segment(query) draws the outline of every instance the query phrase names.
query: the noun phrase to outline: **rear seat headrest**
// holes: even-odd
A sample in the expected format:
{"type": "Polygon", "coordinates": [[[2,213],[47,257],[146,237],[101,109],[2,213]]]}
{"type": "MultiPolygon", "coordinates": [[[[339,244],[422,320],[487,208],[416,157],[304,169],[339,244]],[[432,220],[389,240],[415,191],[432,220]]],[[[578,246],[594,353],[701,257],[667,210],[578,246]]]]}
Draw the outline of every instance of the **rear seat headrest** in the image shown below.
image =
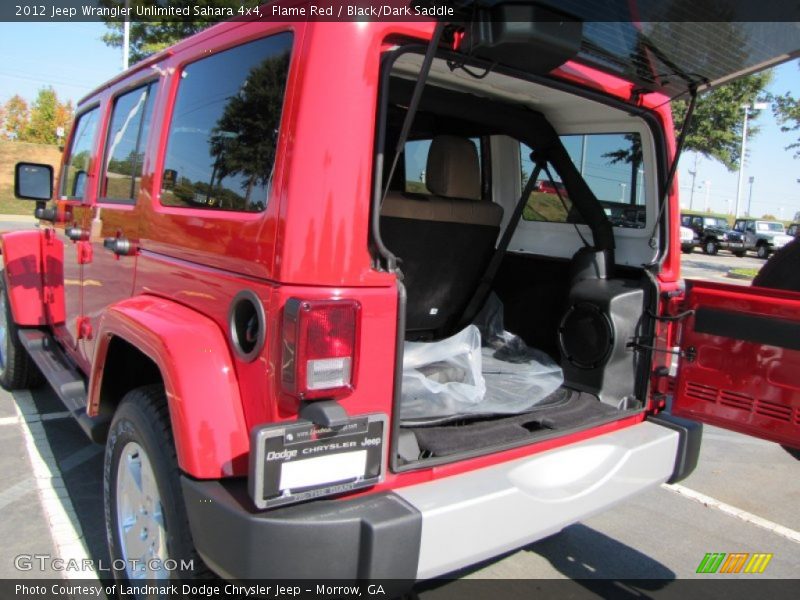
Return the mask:
{"type": "Polygon", "coordinates": [[[437,135],[432,140],[428,155],[426,170],[426,185],[432,193],[444,197],[477,200],[481,199],[480,172],[477,149],[469,139],[463,137],[451,135],[437,135]]]}

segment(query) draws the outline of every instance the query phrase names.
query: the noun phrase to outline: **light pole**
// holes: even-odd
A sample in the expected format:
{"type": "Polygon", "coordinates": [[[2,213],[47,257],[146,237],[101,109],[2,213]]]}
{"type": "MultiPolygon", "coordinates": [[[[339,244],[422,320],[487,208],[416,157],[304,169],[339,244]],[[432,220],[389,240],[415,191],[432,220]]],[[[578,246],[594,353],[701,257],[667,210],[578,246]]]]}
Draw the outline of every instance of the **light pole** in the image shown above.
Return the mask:
{"type": "MultiPolygon", "coordinates": [[[[127,70],[129,66],[129,55],[130,21],[129,17],[126,17],[123,23],[123,70],[127,70]]],[[[125,0],[126,15],[128,11],[130,0],[125,0]]]]}
{"type": "Polygon", "coordinates": [[[734,218],[738,218],[741,198],[741,191],[743,180],[743,170],[745,155],[748,124],[748,120],[751,108],[756,111],[768,108],[768,103],[761,103],[745,104],[740,107],[744,109],[744,116],[742,134],[742,138],[739,167],[734,218]]]}
{"type": "Polygon", "coordinates": [[[704,212],[709,212],[709,199],[711,184],[712,183],[709,179],[704,181],[705,193],[704,208],[704,212]]]}
{"type": "Polygon", "coordinates": [[[695,153],[694,160],[694,170],[689,170],[688,172],[692,177],[692,181],[690,193],[690,197],[689,210],[692,210],[693,206],[693,199],[695,188],[695,180],[697,173],[698,159],[698,155],[699,154],[695,153]]]}
{"type": "Polygon", "coordinates": [[[748,180],[749,182],[749,186],[748,207],[746,212],[746,216],[749,217],[751,216],[751,206],[753,186],[754,180],[754,176],[750,176],[748,180]]]}

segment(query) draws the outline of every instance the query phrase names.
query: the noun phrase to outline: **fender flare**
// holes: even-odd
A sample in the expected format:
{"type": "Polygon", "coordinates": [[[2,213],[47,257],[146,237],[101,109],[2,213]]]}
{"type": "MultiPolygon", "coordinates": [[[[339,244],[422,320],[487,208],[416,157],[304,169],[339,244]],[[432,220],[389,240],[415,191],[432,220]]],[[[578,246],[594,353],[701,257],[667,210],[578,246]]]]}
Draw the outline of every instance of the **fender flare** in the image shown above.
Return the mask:
{"type": "Polygon", "coordinates": [[[0,238],[0,250],[2,257],[10,307],[14,322],[21,326],[42,326],[48,324],[44,304],[42,248],[42,232],[38,230],[25,230],[5,233],[0,238]]]}
{"type": "Polygon", "coordinates": [[[164,298],[141,295],[127,299],[108,308],[99,324],[95,354],[90,375],[88,406],[88,414],[93,417],[99,413],[103,373],[110,342],[115,337],[121,338],[150,358],[160,370],[165,387],[179,468],[190,476],[201,479],[247,474],[249,454],[249,435],[242,407],[238,382],[226,339],[217,324],[209,318],[187,307],[164,298]]]}

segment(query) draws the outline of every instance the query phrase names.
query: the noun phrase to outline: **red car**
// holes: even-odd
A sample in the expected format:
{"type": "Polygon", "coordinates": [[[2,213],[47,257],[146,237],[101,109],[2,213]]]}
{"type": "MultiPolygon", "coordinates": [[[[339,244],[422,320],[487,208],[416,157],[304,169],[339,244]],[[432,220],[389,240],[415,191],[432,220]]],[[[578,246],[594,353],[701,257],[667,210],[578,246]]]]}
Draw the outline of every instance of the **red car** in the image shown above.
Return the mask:
{"type": "Polygon", "coordinates": [[[43,375],[94,442],[105,444],[105,512],[109,549],[119,577],[217,574],[230,578],[383,578],[408,581],[434,577],[530,543],[662,482],[680,480],[694,469],[703,421],[798,447],[800,424],[800,294],[694,282],[681,289],[678,186],[667,181],[676,152],[668,97],[705,88],[744,68],[741,55],[763,67],[774,57],[796,55],[796,48],[771,47],[786,36],[767,35],[768,56],[715,46],[662,63],[674,36],[653,36],[656,23],[626,24],[645,46],[663,38],[664,46],[639,65],[614,43],[604,49],[619,61],[581,50],[616,23],[587,23],[528,12],[522,38],[513,8],[500,4],[486,12],[455,14],[447,27],[428,21],[299,22],[239,21],[216,25],[134,66],[81,100],[52,198],[52,171],[41,165],[17,165],[16,195],[36,201],[40,228],[2,235],[0,381],[7,390],[31,386],[43,375]],[[530,152],[541,176],[546,163],[562,182],[583,223],[551,222],[525,214],[521,158],[530,152]],[[593,167],[636,184],[644,228],[613,227],[585,177],[593,167]],[[564,134],[602,142],[599,153],[639,147],[635,162],[593,164],[590,143],[585,171],[565,150],[564,134]],[[494,27],[465,27],[471,14],[494,27]],[[410,159],[426,152],[424,173],[410,159]],[[675,352],[681,356],[677,375],[670,367],[675,352]],[[413,363],[421,353],[438,358],[413,363]]]}
{"type": "Polygon", "coordinates": [[[538,180],[533,190],[538,192],[556,195],[559,194],[563,198],[568,198],[568,193],[562,182],[553,182],[546,180],[538,180]]]}

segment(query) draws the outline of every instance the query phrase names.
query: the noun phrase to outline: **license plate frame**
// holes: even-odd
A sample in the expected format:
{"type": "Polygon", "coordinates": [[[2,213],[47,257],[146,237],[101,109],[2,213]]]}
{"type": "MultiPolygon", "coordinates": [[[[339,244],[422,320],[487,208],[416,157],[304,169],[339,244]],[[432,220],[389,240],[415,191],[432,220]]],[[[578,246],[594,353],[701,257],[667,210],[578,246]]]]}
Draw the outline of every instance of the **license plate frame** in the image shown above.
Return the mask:
{"type": "Polygon", "coordinates": [[[305,420],[258,426],[251,431],[251,457],[248,484],[250,495],[257,507],[261,509],[270,508],[352,491],[375,485],[383,480],[385,472],[386,425],[387,419],[384,414],[370,414],[352,418],[343,426],[335,428],[322,427],[305,420]]]}

